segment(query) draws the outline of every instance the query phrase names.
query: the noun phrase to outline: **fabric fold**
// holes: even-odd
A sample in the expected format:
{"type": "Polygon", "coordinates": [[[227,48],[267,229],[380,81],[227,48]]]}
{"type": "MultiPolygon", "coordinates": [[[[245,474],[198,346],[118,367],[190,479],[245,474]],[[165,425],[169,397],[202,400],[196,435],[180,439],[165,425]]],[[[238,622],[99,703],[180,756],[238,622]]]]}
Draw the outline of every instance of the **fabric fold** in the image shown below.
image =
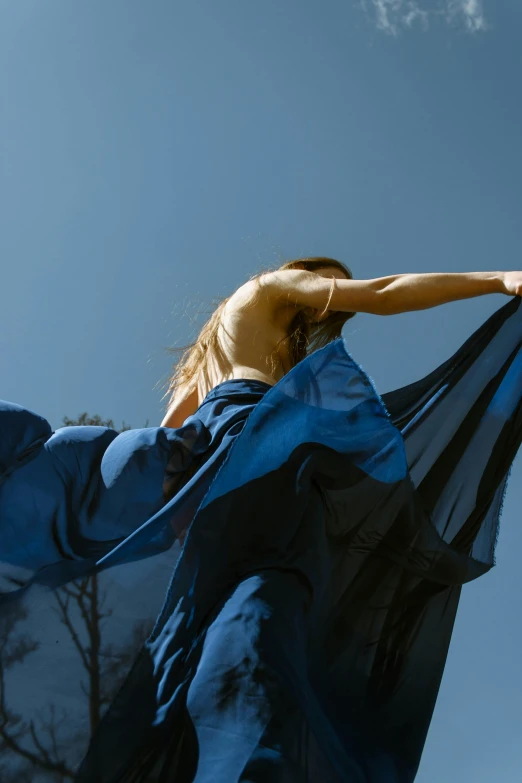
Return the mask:
{"type": "MultiPolygon", "coordinates": [[[[443,671],[462,585],[492,568],[500,513],[509,470],[522,440],[522,312],[516,297],[490,317],[451,358],[419,382],[381,396],[340,338],[302,361],[273,387],[254,380],[225,381],[214,389],[180,429],[151,428],[118,434],[105,428],[65,428],[53,434],[44,419],[8,402],[0,406],[0,465],[4,476],[0,494],[0,621],[4,612],[4,651],[15,641],[14,628],[31,634],[53,601],[61,614],[63,665],[71,684],[65,688],[70,721],[81,741],[68,744],[58,762],[74,766],[77,783],[189,780],[199,783],[294,781],[412,783],[416,773],[443,671]],[[83,643],[66,634],[102,589],[112,614],[98,630],[112,649],[106,659],[119,662],[117,688],[107,686],[93,719],[92,682],[69,655],[83,643]],[[117,645],[140,621],[147,625],[132,654],[117,645]],[[173,546],[177,536],[187,534],[181,552],[173,546]],[[18,601],[25,612],[12,624],[18,601]]],[[[20,667],[6,666],[5,686],[12,695],[39,656],[40,667],[58,653],[45,636],[56,631],[49,619],[41,652],[27,652],[20,667]]],[[[11,751],[13,769],[24,761],[11,751]]],[[[102,680],[109,670],[98,661],[102,680]]],[[[22,742],[31,748],[30,731],[22,742]]]]}

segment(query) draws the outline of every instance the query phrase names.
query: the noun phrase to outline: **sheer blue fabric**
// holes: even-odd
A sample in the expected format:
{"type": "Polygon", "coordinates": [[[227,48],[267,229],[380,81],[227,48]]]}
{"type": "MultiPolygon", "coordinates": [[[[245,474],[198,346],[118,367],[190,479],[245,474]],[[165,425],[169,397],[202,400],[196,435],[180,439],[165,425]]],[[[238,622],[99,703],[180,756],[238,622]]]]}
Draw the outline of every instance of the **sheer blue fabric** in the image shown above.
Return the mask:
{"type": "Polygon", "coordinates": [[[522,312],[516,297],[487,320],[451,358],[421,381],[380,397],[366,374],[348,353],[342,337],[303,360],[273,387],[254,380],[231,380],[217,385],[180,429],[148,428],[120,433],[104,427],[67,427],[54,432],[44,418],[13,403],[0,403],[0,780],[96,783],[171,781],[206,783],[339,783],[410,783],[415,777],[441,680],[462,585],[491,569],[507,475],[522,439],[522,312]]]}

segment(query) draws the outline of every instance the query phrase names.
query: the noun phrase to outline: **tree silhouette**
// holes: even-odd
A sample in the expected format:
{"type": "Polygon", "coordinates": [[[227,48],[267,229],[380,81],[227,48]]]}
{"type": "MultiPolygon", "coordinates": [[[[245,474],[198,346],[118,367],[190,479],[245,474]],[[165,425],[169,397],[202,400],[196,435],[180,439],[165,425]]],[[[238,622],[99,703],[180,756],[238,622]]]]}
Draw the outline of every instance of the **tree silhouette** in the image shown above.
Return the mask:
{"type": "MultiPolygon", "coordinates": [[[[0,750],[2,758],[9,757],[10,765],[0,761],[0,782],[5,783],[23,783],[37,779],[63,783],[74,778],[73,766],[65,761],[71,756],[71,728],[74,724],[70,721],[66,710],[58,717],[55,705],[50,704],[45,712],[39,714],[38,721],[25,721],[8,706],[5,672],[16,665],[22,664],[28,655],[37,651],[40,645],[24,633],[17,631],[17,626],[27,620],[28,613],[25,607],[17,603],[7,605],[0,618],[0,750]],[[64,726],[69,733],[61,731],[64,726]]],[[[88,702],[90,736],[95,731],[102,717],[104,708],[109,705],[124,680],[129,668],[152,628],[153,622],[139,621],[135,623],[130,639],[116,649],[111,645],[103,642],[104,620],[112,615],[111,608],[104,611],[108,590],[102,588],[98,573],[72,582],[54,592],[54,611],[69,634],[85,676],[80,681],[80,687],[88,702]]],[[[105,426],[114,429],[113,421],[83,413],[76,419],[63,418],[63,426],[105,426]]],[[[78,732],[72,739],[77,748],[76,756],[81,759],[87,747],[85,732],[78,732]]],[[[124,422],[119,432],[131,429],[124,422]]]]}
{"type": "Polygon", "coordinates": [[[6,753],[26,763],[21,767],[0,763],[0,780],[4,783],[22,782],[31,780],[31,770],[38,769],[60,783],[73,777],[73,772],[67,766],[59,751],[56,739],[58,724],[54,708],[50,707],[49,716],[41,716],[39,729],[33,721],[26,722],[8,706],[6,688],[6,672],[14,666],[23,662],[28,655],[37,650],[39,645],[26,634],[16,632],[16,626],[27,619],[27,610],[19,604],[7,604],[0,617],[0,752],[3,759],[6,753]],[[29,745],[24,741],[27,736],[32,740],[29,745]]]}

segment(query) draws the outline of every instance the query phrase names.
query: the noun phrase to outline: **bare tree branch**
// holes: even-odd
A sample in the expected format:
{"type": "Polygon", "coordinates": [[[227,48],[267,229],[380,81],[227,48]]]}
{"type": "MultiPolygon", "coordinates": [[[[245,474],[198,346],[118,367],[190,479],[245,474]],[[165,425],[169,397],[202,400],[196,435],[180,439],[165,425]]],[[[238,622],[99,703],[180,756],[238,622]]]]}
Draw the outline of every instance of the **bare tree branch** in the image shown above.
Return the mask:
{"type": "Polygon", "coordinates": [[[66,590],[62,588],[56,591],[55,596],[61,611],[55,610],[61,621],[67,628],[70,634],[74,644],[78,651],[85,668],[89,673],[89,662],[86,655],[74,626],[68,615],[68,599],[64,601],[59,593],[66,590]]]}
{"type": "MultiPolygon", "coordinates": [[[[35,769],[47,773],[56,781],[74,780],[75,774],[65,760],[71,741],[84,743],[84,733],[77,730],[75,734],[71,734],[70,718],[66,710],[59,721],[53,703],[49,707],[49,715],[37,714],[38,721],[25,721],[8,707],[5,684],[5,670],[24,661],[27,656],[38,649],[39,644],[23,633],[14,635],[17,624],[28,617],[27,611],[19,604],[5,610],[0,618],[0,752],[20,758],[22,766],[13,767],[0,764],[0,780],[4,783],[32,783],[35,769]],[[65,745],[58,731],[66,720],[69,724],[67,735],[70,744],[65,745]],[[26,747],[29,741],[33,747],[26,747]]],[[[129,668],[150,631],[152,623],[137,623],[131,640],[115,652],[109,644],[102,647],[102,621],[112,615],[112,608],[105,609],[108,592],[100,590],[98,574],[94,574],[55,590],[57,606],[52,607],[59,620],[67,630],[87,676],[87,682],[80,681],[80,689],[88,701],[91,735],[99,724],[103,706],[110,702],[126,677],[129,668]]],[[[83,413],[75,420],[63,417],[64,426],[102,426],[114,429],[114,422],[83,413]]],[[[122,432],[131,428],[123,423],[122,432]]]]}

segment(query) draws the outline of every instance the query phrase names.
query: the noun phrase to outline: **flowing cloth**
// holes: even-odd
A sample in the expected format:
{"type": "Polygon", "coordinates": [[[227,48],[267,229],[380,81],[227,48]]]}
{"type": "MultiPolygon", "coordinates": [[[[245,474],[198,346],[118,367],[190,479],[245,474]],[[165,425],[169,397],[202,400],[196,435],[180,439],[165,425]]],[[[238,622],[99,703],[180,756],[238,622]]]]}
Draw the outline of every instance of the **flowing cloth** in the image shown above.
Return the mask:
{"type": "Polygon", "coordinates": [[[53,432],[45,419],[13,403],[0,404],[0,777],[1,781],[234,783],[410,783],[415,777],[441,680],[462,585],[491,569],[506,481],[522,437],[522,309],[517,296],[491,316],[450,359],[421,381],[379,397],[371,380],[348,353],[342,337],[304,359],[273,387],[255,380],[230,380],[217,385],[179,429],[149,428],[120,433],[105,427],[67,427],[53,432]],[[181,553],[176,538],[186,533],[181,553]]]}

